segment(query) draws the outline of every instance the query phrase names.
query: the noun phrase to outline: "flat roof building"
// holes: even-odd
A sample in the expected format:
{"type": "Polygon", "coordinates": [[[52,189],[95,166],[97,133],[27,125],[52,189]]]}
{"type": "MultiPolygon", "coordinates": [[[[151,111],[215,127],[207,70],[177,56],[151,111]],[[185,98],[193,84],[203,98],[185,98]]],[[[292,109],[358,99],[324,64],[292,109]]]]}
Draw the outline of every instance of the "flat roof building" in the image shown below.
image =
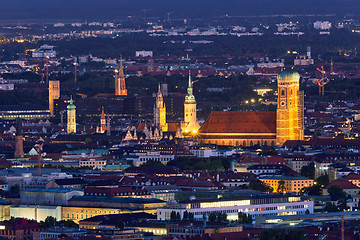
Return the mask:
{"type": "Polygon", "coordinates": [[[203,220],[203,215],[208,215],[213,212],[227,213],[227,220],[237,220],[239,211],[250,215],[253,217],[260,216],[270,216],[293,215],[303,215],[308,210],[309,214],[314,212],[314,202],[312,201],[301,200],[301,196],[271,194],[263,195],[256,195],[230,200],[221,199],[213,200],[198,200],[181,202],[164,208],[159,208],[157,211],[157,220],[171,220],[171,212],[179,213],[181,218],[183,218],[185,212],[192,213],[194,216],[194,220],[203,220]]]}

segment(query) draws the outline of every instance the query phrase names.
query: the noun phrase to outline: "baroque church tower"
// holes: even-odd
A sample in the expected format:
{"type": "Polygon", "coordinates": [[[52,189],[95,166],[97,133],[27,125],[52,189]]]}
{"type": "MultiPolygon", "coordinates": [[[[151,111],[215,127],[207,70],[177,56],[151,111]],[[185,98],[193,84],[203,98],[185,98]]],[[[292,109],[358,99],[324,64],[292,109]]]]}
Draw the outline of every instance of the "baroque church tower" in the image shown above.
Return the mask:
{"type": "Polygon", "coordinates": [[[168,129],[167,123],[166,120],[166,109],[161,90],[160,85],[159,83],[158,91],[156,95],[156,101],[154,105],[154,126],[161,128],[161,130],[166,132],[168,129]]]}
{"type": "Polygon", "coordinates": [[[198,130],[200,126],[199,125],[197,121],[196,112],[197,111],[196,106],[196,102],[195,97],[193,94],[193,84],[192,82],[190,72],[189,74],[189,78],[188,83],[187,94],[185,98],[184,105],[184,121],[183,132],[186,133],[192,132],[193,133],[197,133],[198,130]]]}
{"type": "Polygon", "coordinates": [[[127,91],[126,87],[124,71],[123,69],[122,56],[120,56],[120,65],[118,70],[115,70],[115,95],[118,96],[127,96],[127,91]]]}
{"type": "Polygon", "coordinates": [[[76,133],[76,107],[73,103],[72,97],[71,97],[69,105],[67,107],[67,133],[76,133]]]}
{"type": "Polygon", "coordinates": [[[279,74],[277,78],[278,84],[278,95],[276,117],[276,141],[277,145],[282,145],[288,140],[303,140],[304,136],[304,92],[299,90],[299,84],[300,76],[297,71],[292,70],[290,71],[283,71],[279,74]]]}
{"type": "Polygon", "coordinates": [[[105,132],[107,129],[107,124],[105,115],[104,110],[104,108],[102,108],[102,111],[100,121],[100,127],[97,127],[97,133],[105,133],[105,132]]]}

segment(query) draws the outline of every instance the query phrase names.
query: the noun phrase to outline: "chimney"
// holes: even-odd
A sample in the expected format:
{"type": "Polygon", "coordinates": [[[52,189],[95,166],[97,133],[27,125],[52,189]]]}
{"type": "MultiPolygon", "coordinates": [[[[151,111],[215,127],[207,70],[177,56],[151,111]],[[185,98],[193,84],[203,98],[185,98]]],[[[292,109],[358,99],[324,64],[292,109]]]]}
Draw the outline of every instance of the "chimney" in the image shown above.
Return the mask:
{"type": "Polygon", "coordinates": [[[23,144],[22,127],[22,121],[19,117],[17,120],[16,132],[15,137],[15,148],[14,157],[16,158],[20,158],[24,157],[23,144]]]}

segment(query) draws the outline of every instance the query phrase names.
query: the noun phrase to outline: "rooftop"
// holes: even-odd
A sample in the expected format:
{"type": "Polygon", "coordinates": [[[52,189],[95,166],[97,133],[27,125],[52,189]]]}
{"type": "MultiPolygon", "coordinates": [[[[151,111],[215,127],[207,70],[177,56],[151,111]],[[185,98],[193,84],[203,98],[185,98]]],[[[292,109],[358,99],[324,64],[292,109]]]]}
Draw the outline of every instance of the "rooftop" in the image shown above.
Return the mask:
{"type": "Polygon", "coordinates": [[[338,186],[343,189],[360,189],[360,188],[355,185],[346,179],[342,178],[338,178],[340,179],[337,179],[332,182],[323,188],[328,189],[333,186],[338,186]]]}
{"type": "Polygon", "coordinates": [[[276,134],[276,111],[213,111],[206,120],[199,130],[200,134],[205,133],[265,133],[269,133],[276,134]]]}
{"type": "Polygon", "coordinates": [[[57,193],[68,193],[74,191],[80,191],[78,190],[71,189],[57,188],[42,189],[38,188],[35,188],[31,189],[26,189],[21,191],[26,192],[40,192],[57,193]]]}
{"type": "Polygon", "coordinates": [[[298,176],[270,176],[260,177],[260,179],[265,179],[282,180],[292,181],[297,180],[311,180],[311,179],[304,177],[300,175],[296,175],[298,176]]]}
{"type": "Polygon", "coordinates": [[[136,203],[140,204],[159,203],[166,203],[163,201],[158,199],[152,198],[142,199],[144,198],[133,198],[123,197],[125,198],[119,197],[102,197],[84,196],[75,196],[69,201],[80,201],[89,202],[87,201],[96,202],[107,202],[126,203],[136,203]]]}

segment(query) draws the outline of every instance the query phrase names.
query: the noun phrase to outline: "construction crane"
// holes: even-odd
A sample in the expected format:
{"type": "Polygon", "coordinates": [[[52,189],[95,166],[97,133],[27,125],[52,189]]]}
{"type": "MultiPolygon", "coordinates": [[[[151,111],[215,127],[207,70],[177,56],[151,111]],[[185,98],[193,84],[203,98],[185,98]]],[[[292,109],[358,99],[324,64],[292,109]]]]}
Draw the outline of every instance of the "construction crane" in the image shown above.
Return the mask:
{"type": "Polygon", "coordinates": [[[77,93],[75,94],[81,96],[81,98],[87,98],[87,95],[85,94],[79,93],[77,93]]]}
{"type": "Polygon", "coordinates": [[[170,16],[172,13],[173,12],[169,12],[167,13],[168,17],[168,22],[170,22],[170,16]]]}
{"type": "Polygon", "coordinates": [[[347,91],[349,90],[344,90],[346,91],[325,91],[323,92],[332,93],[339,93],[347,95],[347,91]]]}
{"type": "Polygon", "coordinates": [[[323,66],[320,67],[322,68],[317,68],[317,72],[318,70],[321,74],[321,79],[318,81],[317,85],[318,83],[319,89],[319,95],[324,95],[325,90],[324,89],[325,84],[329,83],[328,82],[327,78],[325,78],[326,72],[327,71],[325,71],[323,66]]]}
{"type": "Polygon", "coordinates": [[[146,22],[146,12],[153,10],[151,9],[142,9],[144,17],[144,22],[146,22]]]}

